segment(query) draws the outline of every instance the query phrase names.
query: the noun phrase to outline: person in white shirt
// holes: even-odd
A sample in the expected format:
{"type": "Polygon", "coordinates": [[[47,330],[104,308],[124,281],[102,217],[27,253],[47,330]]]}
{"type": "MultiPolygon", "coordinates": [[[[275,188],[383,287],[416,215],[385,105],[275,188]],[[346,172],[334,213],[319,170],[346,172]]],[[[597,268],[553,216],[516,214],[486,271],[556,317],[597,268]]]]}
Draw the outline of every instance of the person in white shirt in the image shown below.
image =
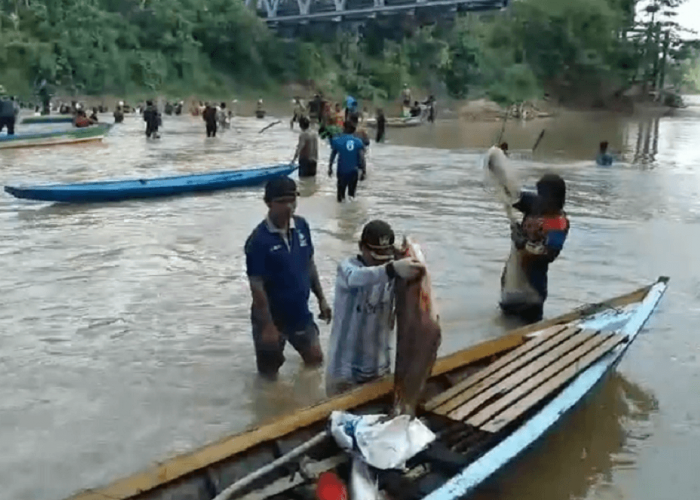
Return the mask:
{"type": "Polygon", "coordinates": [[[394,287],[396,277],[409,280],[416,278],[424,271],[424,266],[412,257],[395,260],[394,233],[389,224],[380,220],[373,220],[364,227],[359,244],[360,254],[342,261],[338,266],[336,282],[333,322],[329,345],[326,378],[326,391],[328,396],[333,396],[386,375],[390,370],[390,345],[391,333],[394,327],[395,308],[394,287]]]}

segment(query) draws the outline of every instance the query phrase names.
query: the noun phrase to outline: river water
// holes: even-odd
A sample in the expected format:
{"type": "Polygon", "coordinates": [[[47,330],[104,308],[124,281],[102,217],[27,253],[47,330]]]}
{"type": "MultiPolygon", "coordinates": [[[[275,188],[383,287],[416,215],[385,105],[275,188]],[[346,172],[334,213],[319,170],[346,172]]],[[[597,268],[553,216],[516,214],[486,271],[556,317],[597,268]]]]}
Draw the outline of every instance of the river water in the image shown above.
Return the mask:
{"type": "MultiPolygon", "coordinates": [[[[17,200],[3,193],[0,199],[0,287],[3,296],[0,323],[0,499],[58,500],[82,488],[97,486],[266,419],[316,401],[323,396],[321,373],[302,369],[298,355],[290,349],[278,383],[261,383],[256,375],[248,318],[250,298],[244,271],[243,241],[265,214],[261,187],[188,197],[87,206],[63,206],[17,200]]],[[[700,147],[700,99],[672,117],[635,119],[593,114],[564,114],[554,120],[508,125],[506,132],[518,170],[530,186],[546,170],[560,173],[570,186],[567,207],[572,227],[564,252],[551,269],[547,316],[633,290],[667,274],[671,285],[657,312],[611,379],[547,438],[479,495],[485,499],[560,500],[571,498],[654,500],[673,494],[680,498],[696,498],[700,485],[695,455],[700,446],[700,362],[696,326],[700,320],[700,147]],[[612,168],[598,168],[591,159],[604,138],[624,157],[612,168]],[[534,156],[527,153],[543,127],[547,132],[534,156]]],[[[497,135],[501,125],[447,121],[411,130],[389,130],[389,143],[370,147],[369,180],[360,185],[357,202],[340,205],[335,202],[333,181],[324,176],[301,183],[298,213],[310,221],[323,285],[331,300],[337,261],[355,252],[360,229],[371,217],[385,218],[399,234],[411,234],[425,247],[444,325],[443,354],[504,333],[496,306],[501,267],[509,248],[509,228],[501,208],[484,186],[479,157],[497,135]]],[[[274,120],[236,119],[233,129],[206,140],[201,119],[165,116],[161,141],[146,142],[141,119],[129,116],[100,144],[0,151],[0,179],[3,184],[153,176],[287,162],[297,139],[285,121],[259,135],[260,128],[274,120]]],[[[330,327],[321,325],[325,347],[330,327]]]]}

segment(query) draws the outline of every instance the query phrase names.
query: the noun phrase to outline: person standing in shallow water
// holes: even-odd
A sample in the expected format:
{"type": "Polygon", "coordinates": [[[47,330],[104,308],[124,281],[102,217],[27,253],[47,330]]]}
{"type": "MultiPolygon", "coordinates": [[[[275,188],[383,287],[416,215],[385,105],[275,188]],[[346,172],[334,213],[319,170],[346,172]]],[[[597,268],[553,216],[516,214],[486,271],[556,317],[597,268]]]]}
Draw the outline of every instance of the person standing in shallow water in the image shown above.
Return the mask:
{"type": "Polygon", "coordinates": [[[207,137],[215,137],[217,130],[217,111],[215,107],[211,105],[207,102],[204,110],[202,114],[203,119],[206,125],[206,131],[207,137]]]}
{"type": "Polygon", "coordinates": [[[384,141],[386,124],[386,118],[382,109],[377,109],[377,119],[376,117],[377,128],[376,137],[375,141],[379,143],[384,141]]]}
{"type": "Polygon", "coordinates": [[[307,117],[303,116],[299,119],[299,124],[302,131],[299,135],[298,145],[291,163],[294,163],[299,158],[299,177],[308,177],[315,176],[317,171],[318,149],[318,135],[313,131],[309,129],[310,125],[310,121],[307,117]]]}
{"type": "Polygon", "coordinates": [[[158,130],[160,122],[160,115],[158,110],[156,106],[154,105],[152,100],[148,100],[146,108],[143,113],[143,119],[146,123],[146,134],[147,138],[158,138],[158,130]]]}
{"type": "Polygon", "coordinates": [[[308,224],[304,218],[294,215],[298,193],[295,182],[286,176],[269,181],[265,188],[264,200],[268,207],[268,216],[253,231],[245,243],[246,266],[252,294],[251,320],[258,372],[264,377],[274,379],[285,360],[283,352],[287,341],[299,352],[308,368],[322,365],[323,356],[319,342],[319,332],[308,306],[310,291],[317,297],[320,310],[319,318],[329,323],[333,315],[323,293],[314,259],[314,248],[308,224]]]}
{"type": "Polygon", "coordinates": [[[599,151],[596,157],[596,161],[597,165],[602,166],[611,166],[613,163],[613,159],[612,155],[607,152],[609,143],[606,141],[602,141],[599,146],[599,151]]]}
{"type": "Polygon", "coordinates": [[[330,156],[328,173],[332,178],[333,172],[333,163],[338,156],[337,179],[337,201],[340,202],[344,201],[346,193],[352,200],[355,196],[356,189],[361,171],[364,178],[366,168],[365,159],[365,147],[361,139],[354,136],[356,128],[353,120],[347,120],[344,125],[344,131],[342,135],[336,137],[331,140],[331,156],[330,156]]]}
{"type": "Polygon", "coordinates": [[[539,322],[543,317],[543,307],[548,295],[548,276],[549,265],[559,256],[568,235],[570,224],[567,216],[563,209],[565,204],[566,186],[565,181],[557,174],[546,174],[537,183],[537,194],[524,192],[520,194],[519,200],[512,206],[524,214],[522,222],[511,227],[511,236],[517,255],[517,259],[509,259],[501,278],[502,293],[500,307],[505,315],[517,317],[527,323],[539,322]],[[505,290],[507,275],[511,272],[519,272],[525,279],[520,290],[505,290]],[[520,269],[513,269],[516,264],[520,269]]]}

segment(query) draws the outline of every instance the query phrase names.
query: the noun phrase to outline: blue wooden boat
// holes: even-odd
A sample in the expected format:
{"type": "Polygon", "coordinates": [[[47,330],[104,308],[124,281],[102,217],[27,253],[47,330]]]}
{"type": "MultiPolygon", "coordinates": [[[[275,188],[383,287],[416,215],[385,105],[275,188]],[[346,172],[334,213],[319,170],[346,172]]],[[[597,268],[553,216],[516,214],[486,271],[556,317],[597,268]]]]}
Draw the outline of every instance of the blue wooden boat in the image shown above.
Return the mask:
{"type": "MultiPolygon", "coordinates": [[[[424,404],[418,416],[439,436],[435,442],[407,463],[408,471],[379,471],[379,487],[398,500],[454,500],[467,497],[479,486],[517,457],[566,416],[567,412],[605,380],[605,375],[613,370],[651,315],[666,290],[668,278],[659,278],[655,283],[625,295],[583,307],[558,317],[512,331],[503,337],[482,343],[438,360],[427,385],[424,404]]],[[[297,411],[154,466],[101,488],[78,493],[69,500],[234,500],[281,500],[291,498],[312,498],[316,478],[322,473],[333,469],[340,478],[347,479],[349,458],[328,435],[327,424],[331,412],[341,410],[362,414],[386,413],[393,405],[393,381],[388,377],[311,407],[297,411]]]]}
{"type": "Polygon", "coordinates": [[[100,124],[82,128],[68,128],[57,130],[23,133],[17,133],[13,135],[0,135],[0,149],[31,147],[64,144],[70,144],[102,140],[112,127],[112,124],[100,124]]]}
{"type": "Polygon", "coordinates": [[[24,118],[21,123],[24,124],[45,124],[68,123],[72,123],[73,119],[72,115],[45,115],[41,116],[33,116],[24,118]]]}
{"type": "Polygon", "coordinates": [[[79,183],[30,186],[5,186],[5,191],[15,197],[42,201],[76,203],[109,202],[130,199],[172,196],[196,192],[214,191],[238,187],[258,185],[276,177],[290,175],[297,167],[293,165],[280,165],[253,169],[223,171],[156,178],[79,183]]]}

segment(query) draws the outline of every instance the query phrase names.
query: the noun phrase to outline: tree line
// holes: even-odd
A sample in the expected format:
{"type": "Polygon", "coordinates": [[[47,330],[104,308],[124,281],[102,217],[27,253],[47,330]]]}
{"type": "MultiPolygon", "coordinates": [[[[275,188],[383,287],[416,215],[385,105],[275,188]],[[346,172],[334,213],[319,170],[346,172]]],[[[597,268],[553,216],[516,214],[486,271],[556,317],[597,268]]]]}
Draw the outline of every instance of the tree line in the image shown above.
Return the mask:
{"type": "Polygon", "coordinates": [[[371,21],[359,29],[339,29],[322,35],[311,30],[290,40],[277,36],[240,0],[0,0],[0,83],[10,92],[29,96],[43,79],[62,91],[83,95],[153,93],[169,95],[234,93],[241,89],[272,90],[283,83],[296,82],[312,85],[322,90],[350,92],[360,98],[378,101],[397,98],[402,83],[459,98],[485,96],[504,104],[542,97],[546,93],[570,102],[585,96],[593,101],[620,94],[634,84],[650,91],[670,84],[691,86],[697,71],[697,42],[690,41],[674,18],[680,0],[525,0],[514,2],[506,12],[463,14],[448,22],[406,25],[397,20],[371,21]]]}

